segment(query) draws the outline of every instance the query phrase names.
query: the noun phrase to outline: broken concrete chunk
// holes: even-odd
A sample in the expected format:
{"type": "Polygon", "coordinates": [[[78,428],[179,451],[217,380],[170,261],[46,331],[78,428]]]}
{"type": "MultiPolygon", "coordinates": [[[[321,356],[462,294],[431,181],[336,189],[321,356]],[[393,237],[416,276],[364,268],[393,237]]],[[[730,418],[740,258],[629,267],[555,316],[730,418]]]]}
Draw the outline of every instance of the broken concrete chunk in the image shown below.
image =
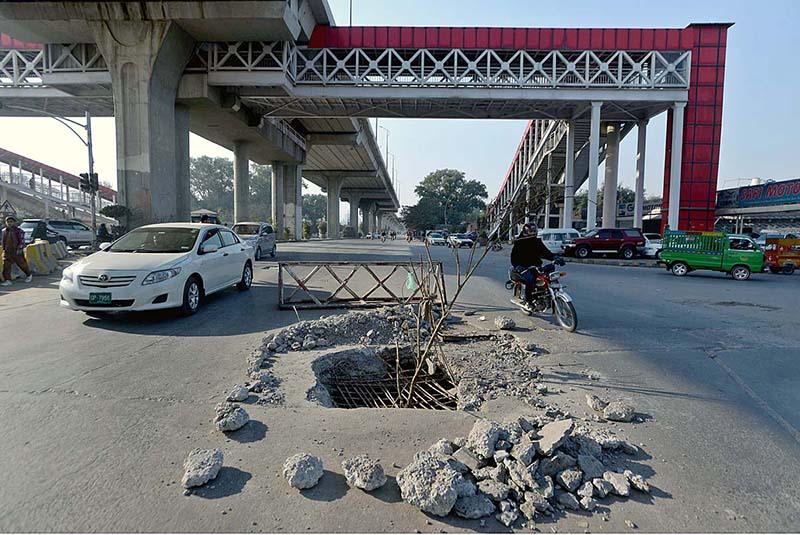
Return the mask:
{"type": "Polygon", "coordinates": [[[458,497],[459,486],[464,478],[444,461],[429,455],[427,456],[420,456],[398,473],[397,480],[403,500],[423,511],[439,516],[446,516],[452,509],[458,497]]]}
{"type": "Polygon", "coordinates": [[[612,493],[621,496],[628,496],[630,492],[630,486],[628,480],[625,475],[617,472],[607,471],[603,475],[603,479],[610,483],[613,488],[612,493]]]}
{"type": "Polygon", "coordinates": [[[536,491],[524,492],[524,498],[525,502],[530,504],[534,507],[536,511],[547,514],[552,511],[552,507],[547,499],[548,498],[536,491]]]}
{"type": "Polygon", "coordinates": [[[495,325],[498,329],[505,330],[510,330],[515,329],[516,325],[514,320],[507,316],[502,316],[502,315],[495,318],[495,325]]]}
{"type": "Polygon", "coordinates": [[[534,476],[538,467],[538,461],[536,461],[527,467],[519,461],[509,458],[504,461],[508,473],[510,481],[514,483],[522,490],[529,488],[533,489],[537,485],[534,476]]]}
{"type": "Polygon", "coordinates": [[[565,419],[552,422],[542,427],[538,432],[540,438],[535,442],[538,452],[544,456],[550,456],[562,443],[570,434],[573,428],[574,424],[572,419],[565,419]]]}
{"type": "Polygon", "coordinates": [[[466,437],[460,436],[453,439],[452,443],[455,447],[456,449],[459,448],[463,447],[466,443],[467,440],[466,437]]]}
{"type": "Polygon", "coordinates": [[[518,444],[514,445],[511,450],[511,455],[526,466],[530,465],[536,457],[537,451],[537,443],[533,442],[527,435],[523,435],[518,444]]]}
{"type": "Polygon", "coordinates": [[[227,402],[219,403],[215,408],[215,413],[214,424],[218,430],[225,432],[238,430],[249,421],[249,416],[247,412],[239,406],[235,404],[227,402]]]}
{"type": "Polygon", "coordinates": [[[586,394],[586,401],[588,406],[593,410],[601,413],[608,404],[609,403],[598,396],[593,394],[586,394]]]}
{"type": "Polygon", "coordinates": [[[544,498],[549,499],[554,496],[554,486],[553,479],[549,476],[544,476],[546,477],[536,479],[536,486],[532,489],[544,497],[544,498]]]}
{"type": "Polygon", "coordinates": [[[455,449],[452,443],[446,439],[442,438],[431,446],[428,451],[432,453],[439,453],[445,455],[451,455],[454,453],[455,449]]]}
{"type": "Polygon", "coordinates": [[[509,457],[509,452],[505,450],[500,450],[496,451],[493,458],[494,458],[496,464],[500,465],[505,459],[509,457]]]}
{"type": "Polygon", "coordinates": [[[381,465],[365,455],[360,455],[345,460],[341,463],[343,471],[349,485],[362,489],[369,492],[382,486],[386,483],[387,478],[381,465]]]}
{"type": "Polygon", "coordinates": [[[181,483],[184,488],[189,488],[203,485],[216,477],[223,464],[223,452],[219,449],[194,449],[187,457],[183,464],[185,472],[182,478],[181,483]]]}
{"type": "Polygon", "coordinates": [[[583,475],[581,471],[577,469],[568,469],[558,473],[556,480],[563,488],[570,492],[575,492],[580,485],[583,475]]]}
{"type": "Polygon", "coordinates": [[[485,462],[479,458],[466,447],[462,447],[455,452],[452,456],[452,458],[468,467],[469,469],[473,471],[484,466],[485,462]]]}
{"type": "Polygon", "coordinates": [[[578,454],[578,465],[584,473],[586,479],[589,480],[602,477],[605,470],[604,465],[592,455],[586,454],[578,454]]]}
{"type": "Polygon", "coordinates": [[[491,458],[495,451],[495,445],[499,437],[501,429],[500,425],[496,422],[483,419],[479,419],[474,424],[467,439],[467,447],[479,457],[486,458],[491,458]]]}
{"type": "Polygon", "coordinates": [[[539,474],[542,476],[553,476],[565,469],[570,468],[576,465],[578,461],[573,457],[563,452],[559,452],[548,458],[542,459],[539,465],[539,474]]]}
{"type": "Polygon", "coordinates": [[[299,489],[308,489],[314,487],[323,476],[323,463],[318,457],[304,453],[300,453],[287,458],[284,463],[282,472],[291,487],[299,489]]]}
{"type": "Polygon", "coordinates": [[[604,498],[610,493],[614,490],[611,483],[602,478],[596,478],[591,481],[595,489],[595,496],[599,498],[604,498]]]}
{"type": "Polygon", "coordinates": [[[634,415],[635,410],[633,406],[622,400],[609,403],[603,410],[603,417],[609,420],[624,422],[630,422],[634,415]]]}
{"type": "Polygon", "coordinates": [[[494,517],[503,524],[508,527],[509,527],[515,523],[519,516],[519,512],[515,503],[508,500],[503,500],[499,505],[501,512],[494,517]]]}
{"type": "Polygon", "coordinates": [[[249,396],[249,390],[245,387],[237,383],[228,395],[227,398],[228,401],[237,402],[245,401],[249,396]]]}
{"type": "Polygon", "coordinates": [[[565,492],[561,493],[557,496],[557,502],[561,505],[567,508],[574,510],[580,509],[580,504],[576,497],[572,493],[565,492]]]}
{"type": "Polygon", "coordinates": [[[592,512],[596,508],[596,504],[595,500],[590,497],[582,497],[580,500],[580,505],[582,509],[592,512]]]}
{"type": "Polygon", "coordinates": [[[467,519],[476,519],[491,515],[496,509],[494,504],[490,498],[482,493],[479,493],[473,496],[465,496],[457,499],[453,508],[455,514],[467,519]]]}
{"type": "Polygon", "coordinates": [[[473,496],[477,493],[477,487],[475,483],[469,478],[463,475],[464,474],[459,474],[460,478],[456,482],[456,490],[458,498],[462,497],[473,496]]]}
{"type": "Polygon", "coordinates": [[[585,497],[592,498],[594,495],[594,486],[591,480],[586,480],[577,491],[577,495],[581,497],[585,497]]]}
{"type": "Polygon", "coordinates": [[[493,479],[484,479],[486,480],[479,481],[477,486],[478,490],[496,502],[499,502],[506,499],[510,490],[509,486],[493,479]]]}
{"type": "Polygon", "coordinates": [[[649,484],[640,474],[635,474],[629,470],[625,470],[623,473],[633,487],[638,490],[645,493],[649,493],[651,489],[649,484]]]}

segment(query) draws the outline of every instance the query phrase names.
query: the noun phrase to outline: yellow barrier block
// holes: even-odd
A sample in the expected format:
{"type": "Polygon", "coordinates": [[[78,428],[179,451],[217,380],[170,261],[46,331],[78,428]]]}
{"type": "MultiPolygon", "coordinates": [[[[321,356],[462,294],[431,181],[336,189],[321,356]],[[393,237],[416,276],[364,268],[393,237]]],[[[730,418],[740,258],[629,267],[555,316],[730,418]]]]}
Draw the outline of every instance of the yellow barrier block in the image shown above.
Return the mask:
{"type": "Polygon", "coordinates": [[[37,241],[25,247],[25,257],[30,269],[37,274],[49,274],[54,268],[48,260],[44,243],[38,240],[37,241]]]}

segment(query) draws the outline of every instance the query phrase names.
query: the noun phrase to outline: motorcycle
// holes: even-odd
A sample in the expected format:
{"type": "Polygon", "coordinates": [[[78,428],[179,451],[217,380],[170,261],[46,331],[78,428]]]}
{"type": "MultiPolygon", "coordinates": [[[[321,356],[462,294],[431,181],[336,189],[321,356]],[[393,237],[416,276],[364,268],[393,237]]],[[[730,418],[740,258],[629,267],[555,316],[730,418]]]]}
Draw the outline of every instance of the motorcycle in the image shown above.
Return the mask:
{"type": "Polygon", "coordinates": [[[503,249],[502,245],[498,242],[492,242],[490,245],[490,250],[493,251],[500,251],[503,249]]]}
{"type": "Polygon", "coordinates": [[[555,263],[546,264],[541,268],[531,267],[521,273],[516,271],[512,267],[509,271],[509,279],[506,283],[506,289],[513,292],[512,303],[528,315],[545,312],[550,310],[562,328],[569,332],[574,332],[577,328],[577,316],[571,296],[564,291],[564,287],[560,281],[561,277],[566,276],[566,272],[556,271],[556,265],[564,265],[563,259],[556,259],[555,263]],[[534,286],[530,303],[525,302],[525,282],[523,275],[533,269],[534,277],[533,284],[534,286]]]}

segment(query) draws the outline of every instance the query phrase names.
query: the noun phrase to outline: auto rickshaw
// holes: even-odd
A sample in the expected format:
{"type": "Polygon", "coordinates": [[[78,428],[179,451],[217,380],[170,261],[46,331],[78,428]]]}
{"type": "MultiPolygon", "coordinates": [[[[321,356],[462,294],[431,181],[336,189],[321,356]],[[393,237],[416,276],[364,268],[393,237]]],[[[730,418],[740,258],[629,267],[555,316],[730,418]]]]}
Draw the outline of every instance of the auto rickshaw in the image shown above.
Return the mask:
{"type": "Polygon", "coordinates": [[[786,238],[782,239],[774,238],[770,238],[766,240],[765,255],[765,263],[771,272],[776,274],[781,273],[788,275],[793,274],[796,268],[800,266],[800,239],[794,239],[786,238]]]}

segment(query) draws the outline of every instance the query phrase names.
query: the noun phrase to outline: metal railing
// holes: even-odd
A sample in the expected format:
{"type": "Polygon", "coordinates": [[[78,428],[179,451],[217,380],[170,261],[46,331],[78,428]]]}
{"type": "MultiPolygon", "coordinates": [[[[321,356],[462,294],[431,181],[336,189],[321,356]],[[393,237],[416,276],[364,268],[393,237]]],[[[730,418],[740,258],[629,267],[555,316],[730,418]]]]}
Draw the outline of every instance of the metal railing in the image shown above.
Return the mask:
{"type": "Polygon", "coordinates": [[[431,265],[423,262],[280,262],[278,274],[279,308],[365,308],[399,304],[404,305],[418,302],[422,296],[419,286],[422,282],[442,288],[446,300],[442,262],[435,262],[431,265]]]}

